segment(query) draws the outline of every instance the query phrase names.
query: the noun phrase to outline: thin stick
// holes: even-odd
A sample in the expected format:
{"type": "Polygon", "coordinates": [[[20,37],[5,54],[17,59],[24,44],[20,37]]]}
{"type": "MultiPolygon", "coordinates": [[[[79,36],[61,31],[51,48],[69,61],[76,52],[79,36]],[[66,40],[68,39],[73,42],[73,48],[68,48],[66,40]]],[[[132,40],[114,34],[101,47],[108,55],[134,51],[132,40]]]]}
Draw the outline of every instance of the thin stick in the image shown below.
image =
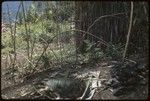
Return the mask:
{"type": "Polygon", "coordinates": [[[48,99],[52,99],[50,97],[44,94],[43,94],[36,89],[34,85],[33,86],[34,90],[42,96],[44,96],[48,98],[48,99]]]}
{"type": "Polygon", "coordinates": [[[85,96],[88,90],[91,83],[91,79],[92,79],[91,77],[90,80],[89,80],[85,90],[83,94],[79,99],[82,99],[80,100],[84,99],[85,96]]]}
{"type": "Polygon", "coordinates": [[[125,60],[127,60],[134,63],[138,63],[130,59],[125,58],[125,60]]]}
{"type": "Polygon", "coordinates": [[[134,7],[133,2],[131,2],[131,6],[130,19],[128,32],[127,37],[125,48],[123,55],[123,63],[126,55],[127,48],[129,43],[130,34],[132,25],[133,13],[133,5],[134,7]]]}
{"type": "MultiPolygon", "coordinates": [[[[94,88],[92,93],[90,97],[86,99],[88,99],[88,100],[92,99],[93,95],[94,97],[95,92],[98,87],[98,86],[94,88]]],[[[98,80],[100,76],[100,71],[97,77],[97,81],[96,79],[97,83],[98,83],[98,80]]],[[[97,84],[97,85],[98,85],[99,84],[97,84]]]]}
{"type": "Polygon", "coordinates": [[[94,21],[91,25],[91,26],[88,27],[87,32],[89,32],[89,31],[94,25],[94,24],[103,18],[109,17],[113,17],[117,15],[121,15],[126,13],[116,13],[118,14],[105,15],[101,16],[94,21]]]}
{"type": "Polygon", "coordinates": [[[14,62],[15,64],[17,59],[16,56],[17,58],[16,49],[16,25],[17,21],[16,23],[18,15],[21,5],[21,2],[18,8],[18,11],[17,11],[14,25],[14,34],[13,32],[14,36],[13,38],[14,50],[14,62]]]}
{"type": "Polygon", "coordinates": [[[28,33],[26,19],[25,10],[24,6],[23,1],[21,1],[23,13],[24,23],[26,36],[27,38],[26,43],[27,41],[27,55],[29,60],[30,56],[29,49],[30,48],[29,43],[30,45],[29,40],[29,33],[28,33]]]}
{"type": "MultiPolygon", "coordinates": [[[[76,31],[76,32],[82,32],[82,33],[91,35],[92,36],[98,39],[102,42],[103,45],[105,45],[105,46],[109,46],[109,44],[105,41],[103,39],[92,34],[92,33],[86,31],[83,31],[84,30],[72,29],[72,30],[68,30],[68,31],[76,31]]],[[[66,32],[67,32],[67,31],[66,32]]]]}

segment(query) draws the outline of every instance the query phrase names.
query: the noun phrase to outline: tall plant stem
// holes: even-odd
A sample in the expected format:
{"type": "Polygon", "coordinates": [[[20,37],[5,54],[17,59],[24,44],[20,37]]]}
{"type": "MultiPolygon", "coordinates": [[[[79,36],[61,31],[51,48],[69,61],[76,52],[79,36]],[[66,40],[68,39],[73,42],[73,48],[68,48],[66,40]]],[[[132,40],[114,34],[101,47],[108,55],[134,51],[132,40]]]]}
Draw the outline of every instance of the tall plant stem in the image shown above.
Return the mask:
{"type": "Polygon", "coordinates": [[[127,37],[125,48],[123,55],[123,59],[122,59],[124,63],[124,61],[126,55],[127,49],[129,42],[131,30],[133,17],[133,6],[134,8],[133,2],[131,2],[131,6],[130,19],[128,32],[127,37]]]}
{"type": "Polygon", "coordinates": [[[29,49],[30,48],[29,45],[29,35],[27,29],[26,19],[24,6],[23,2],[23,0],[21,4],[22,4],[23,15],[25,28],[26,35],[27,39],[26,37],[27,47],[27,52],[28,60],[30,58],[29,49]]]}

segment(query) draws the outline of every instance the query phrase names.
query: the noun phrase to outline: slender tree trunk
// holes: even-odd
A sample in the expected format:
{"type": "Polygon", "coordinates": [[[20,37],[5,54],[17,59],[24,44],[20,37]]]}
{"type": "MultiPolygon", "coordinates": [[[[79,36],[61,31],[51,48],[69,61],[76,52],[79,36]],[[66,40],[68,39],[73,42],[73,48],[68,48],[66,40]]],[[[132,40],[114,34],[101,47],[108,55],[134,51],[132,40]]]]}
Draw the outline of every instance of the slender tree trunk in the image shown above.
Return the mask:
{"type": "Polygon", "coordinates": [[[27,56],[30,61],[30,57],[29,48],[30,48],[29,43],[30,45],[29,40],[29,34],[28,33],[26,19],[25,10],[24,5],[22,0],[22,7],[23,13],[24,23],[26,36],[27,48],[27,56]]]}

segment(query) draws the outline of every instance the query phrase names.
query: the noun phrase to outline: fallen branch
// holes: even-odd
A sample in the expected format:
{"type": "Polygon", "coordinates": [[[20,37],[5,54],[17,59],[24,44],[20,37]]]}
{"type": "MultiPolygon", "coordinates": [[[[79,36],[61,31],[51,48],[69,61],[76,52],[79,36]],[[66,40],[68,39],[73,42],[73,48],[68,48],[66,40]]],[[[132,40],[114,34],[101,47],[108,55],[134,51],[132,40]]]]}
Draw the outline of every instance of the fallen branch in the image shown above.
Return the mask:
{"type": "MultiPolygon", "coordinates": [[[[97,85],[97,87],[93,88],[93,91],[90,97],[86,99],[88,99],[88,100],[92,99],[93,95],[94,97],[95,92],[98,87],[98,84],[97,85]]],[[[98,80],[100,76],[100,71],[97,77],[97,81],[95,82],[98,82],[98,80]]]]}
{"type": "MultiPolygon", "coordinates": [[[[82,99],[80,100],[84,99],[87,93],[90,86],[92,80],[95,79],[96,79],[96,83],[99,79],[100,73],[100,71],[97,77],[98,78],[92,78],[92,76],[89,80],[85,90],[83,94],[79,99],[82,99]]],[[[97,88],[98,87],[95,87],[91,90],[93,90],[91,96],[90,96],[87,98],[86,99],[90,100],[90,98],[91,100],[94,95],[97,88]]]]}
{"type": "Polygon", "coordinates": [[[89,79],[91,80],[89,80],[85,90],[83,94],[79,99],[81,100],[84,99],[90,86],[92,78],[89,79]]]}
{"type": "Polygon", "coordinates": [[[93,99],[91,98],[94,96],[96,89],[97,88],[94,88],[92,93],[91,96],[86,99],[87,100],[93,99]]]}
{"type": "Polygon", "coordinates": [[[138,63],[130,59],[125,58],[125,60],[127,60],[134,63],[138,63]]]}
{"type": "Polygon", "coordinates": [[[50,97],[44,94],[43,94],[36,89],[34,85],[33,86],[34,90],[39,94],[42,96],[44,96],[48,98],[48,99],[52,99],[50,97]]]}

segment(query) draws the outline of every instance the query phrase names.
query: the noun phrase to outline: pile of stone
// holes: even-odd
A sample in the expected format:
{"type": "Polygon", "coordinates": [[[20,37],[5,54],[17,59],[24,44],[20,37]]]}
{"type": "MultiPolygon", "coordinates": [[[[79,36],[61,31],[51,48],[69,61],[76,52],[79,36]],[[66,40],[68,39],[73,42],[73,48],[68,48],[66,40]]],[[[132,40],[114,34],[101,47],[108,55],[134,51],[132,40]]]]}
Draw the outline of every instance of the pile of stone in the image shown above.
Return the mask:
{"type": "Polygon", "coordinates": [[[134,91],[136,88],[136,86],[140,84],[143,85],[147,84],[147,80],[146,79],[148,71],[146,70],[148,70],[146,65],[137,63],[129,62],[125,62],[123,63],[119,63],[110,68],[111,79],[106,82],[106,85],[110,87],[112,91],[114,96],[119,96],[126,93],[130,91],[134,91]]]}

